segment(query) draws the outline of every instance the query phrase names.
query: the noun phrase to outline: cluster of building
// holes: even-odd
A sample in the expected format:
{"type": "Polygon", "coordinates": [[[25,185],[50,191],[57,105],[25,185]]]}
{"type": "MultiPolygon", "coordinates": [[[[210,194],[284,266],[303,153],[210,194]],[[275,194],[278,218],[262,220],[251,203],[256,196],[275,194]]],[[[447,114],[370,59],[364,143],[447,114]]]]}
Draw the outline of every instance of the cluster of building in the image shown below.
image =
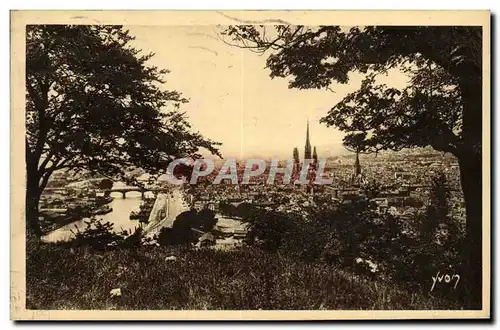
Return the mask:
{"type": "Polygon", "coordinates": [[[56,179],[62,184],[58,185],[53,184],[45,189],[40,199],[39,218],[40,224],[44,232],[48,232],[68,223],[81,219],[83,217],[87,217],[95,215],[102,215],[113,211],[109,204],[113,199],[109,196],[100,196],[96,193],[96,189],[92,181],[87,180],[68,182],[56,175],[56,179]]]}
{"type": "MultiPolygon", "coordinates": [[[[189,195],[195,209],[209,208],[216,212],[222,203],[231,203],[235,205],[245,202],[282,211],[300,211],[301,207],[318,206],[323,203],[336,204],[348,203],[366,194],[367,189],[371,187],[377,190],[371,198],[371,203],[381,212],[389,212],[402,217],[411,217],[417,212],[423,210],[429,201],[432,179],[437,174],[441,172],[445,173],[451,192],[449,203],[453,217],[465,220],[465,205],[460,186],[460,177],[458,165],[455,159],[448,155],[441,154],[431,149],[414,149],[395,152],[381,152],[377,154],[354,154],[328,158],[323,177],[333,180],[331,185],[294,185],[266,184],[266,174],[254,178],[246,185],[221,184],[217,185],[208,184],[212,181],[208,177],[206,184],[200,183],[189,187],[189,195]]],[[[309,125],[307,125],[304,158],[318,160],[316,148],[312,149],[309,136],[309,125]]],[[[238,164],[238,173],[243,173],[245,164],[238,164]]],[[[298,160],[298,149],[294,148],[293,157],[298,160]]]]}

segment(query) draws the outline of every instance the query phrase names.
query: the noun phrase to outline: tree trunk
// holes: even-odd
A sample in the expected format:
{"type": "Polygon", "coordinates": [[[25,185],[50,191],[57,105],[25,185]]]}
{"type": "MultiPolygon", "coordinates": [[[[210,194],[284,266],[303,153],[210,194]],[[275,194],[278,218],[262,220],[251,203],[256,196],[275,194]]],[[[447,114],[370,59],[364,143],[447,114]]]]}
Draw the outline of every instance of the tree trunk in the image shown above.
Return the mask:
{"type": "Polygon", "coordinates": [[[458,159],[460,167],[461,183],[466,206],[466,238],[463,249],[464,265],[463,275],[464,281],[464,297],[467,309],[481,309],[482,303],[482,160],[481,153],[466,153],[461,155],[458,159]]]}
{"type": "Polygon", "coordinates": [[[464,65],[457,66],[463,112],[462,139],[463,144],[459,149],[457,155],[460,167],[461,183],[466,205],[466,240],[463,247],[464,269],[462,273],[464,277],[464,288],[466,307],[470,309],[482,309],[482,303],[482,196],[482,112],[482,78],[481,65],[464,65]]]}
{"type": "Polygon", "coordinates": [[[39,209],[40,191],[38,186],[38,182],[35,175],[28,170],[27,176],[28,178],[27,182],[26,197],[26,220],[27,230],[32,231],[37,237],[41,237],[42,233],[38,218],[39,214],[39,209]]]}

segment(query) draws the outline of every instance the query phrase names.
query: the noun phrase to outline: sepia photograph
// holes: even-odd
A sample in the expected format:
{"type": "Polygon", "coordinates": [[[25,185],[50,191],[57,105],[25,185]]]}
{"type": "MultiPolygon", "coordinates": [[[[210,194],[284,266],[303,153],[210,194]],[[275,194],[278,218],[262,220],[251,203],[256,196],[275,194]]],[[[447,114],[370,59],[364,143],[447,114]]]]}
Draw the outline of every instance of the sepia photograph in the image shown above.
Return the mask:
{"type": "Polygon", "coordinates": [[[444,319],[490,317],[490,13],[486,11],[403,11],[399,12],[285,11],[11,11],[11,319],[122,319],[234,319],[444,319]]]}

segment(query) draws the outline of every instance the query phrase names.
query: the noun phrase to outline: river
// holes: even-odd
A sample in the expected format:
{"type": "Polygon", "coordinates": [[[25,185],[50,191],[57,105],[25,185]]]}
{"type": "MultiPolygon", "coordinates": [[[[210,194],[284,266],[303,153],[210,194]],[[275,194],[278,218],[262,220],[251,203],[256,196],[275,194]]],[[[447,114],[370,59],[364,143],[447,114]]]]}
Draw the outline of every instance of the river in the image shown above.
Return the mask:
{"type": "MultiPolygon", "coordinates": [[[[171,227],[178,215],[190,209],[184,198],[182,190],[177,187],[173,187],[168,193],[159,193],[154,204],[147,224],[144,228],[144,232],[146,236],[151,237],[159,233],[163,227],[171,227]]],[[[129,233],[134,229],[139,226],[138,220],[130,220],[130,214],[134,211],[138,211],[142,200],[141,193],[131,191],[126,194],[126,198],[123,198],[121,192],[111,193],[113,199],[109,205],[113,209],[110,213],[103,215],[97,215],[96,218],[100,219],[104,222],[109,222],[113,224],[113,228],[115,232],[119,233],[126,229],[129,233]]],[[[71,240],[74,236],[73,232],[78,230],[82,231],[87,228],[86,222],[90,218],[85,218],[63,226],[53,231],[42,237],[43,242],[51,243],[71,240]]],[[[241,221],[219,216],[219,220],[218,224],[221,230],[231,232],[235,229],[242,229],[241,221]]],[[[153,192],[146,192],[145,197],[150,198],[154,197],[153,192]]],[[[235,242],[228,242],[232,244],[235,242]]]]}
{"type": "MultiPolygon", "coordinates": [[[[139,222],[136,220],[130,220],[129,218],[131,211],[138,211],[142,200],[140,192],[128,192],[126,199],[122,198],[122,193],[112,193],[113,200],[109,205],[113,210],[112,212],[102,215],[97,215],[96,218],[101,219],[105,222],[109,222],[113,224],[113,228],[115,232],[120,232],[125,229],[129,231],[139,226],[139,222]]],[[[73,235],[71,231],[76,231],[76,228],[83,230],[88,226],[84,223],[90,219],[88,218],[84,218],[63,226],[53,231],[42,237],[42,241],[47,242],[67,241],[71,239],[73,235]]]]}

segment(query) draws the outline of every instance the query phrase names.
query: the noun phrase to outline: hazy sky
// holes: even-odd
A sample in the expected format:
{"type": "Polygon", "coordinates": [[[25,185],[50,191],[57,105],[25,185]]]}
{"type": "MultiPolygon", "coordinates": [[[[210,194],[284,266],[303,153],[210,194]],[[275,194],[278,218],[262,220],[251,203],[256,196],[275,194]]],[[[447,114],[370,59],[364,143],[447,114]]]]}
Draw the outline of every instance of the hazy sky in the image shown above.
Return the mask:
{"type": "Polygon", "coordinates": [[[151,64],[171,71],[167,76],[166,88],[181,91],[191,102],[181,105],[181,110],[186,112],[194,130],[200,131],[203,135],[216,141],[223,143],[220,149],[224,157],[270,157],[291,158],[293,149],[297,145],[302,158],[305,142],[306,122],[309,117],[311,145],[317,146],[319,157],[325,157],[343,152],[342,139],[344,134],[334,128],[319,123],[319,119],[349,92],[354,91],[360,84],[362,76],[354,75],[349,85],[337,84],[331,87],[335,92],[323,90],[306,90],[288,89],[288,80],[280,78],[271,79],[269,75],[270,71],[265,66],[267,55],[260,56],[247,50],[226,45],[217,38],[217,33],[223,28],[215,26],[126,26],[136,38],[133,46],[157,54],[150,60],[151,64]]]}

